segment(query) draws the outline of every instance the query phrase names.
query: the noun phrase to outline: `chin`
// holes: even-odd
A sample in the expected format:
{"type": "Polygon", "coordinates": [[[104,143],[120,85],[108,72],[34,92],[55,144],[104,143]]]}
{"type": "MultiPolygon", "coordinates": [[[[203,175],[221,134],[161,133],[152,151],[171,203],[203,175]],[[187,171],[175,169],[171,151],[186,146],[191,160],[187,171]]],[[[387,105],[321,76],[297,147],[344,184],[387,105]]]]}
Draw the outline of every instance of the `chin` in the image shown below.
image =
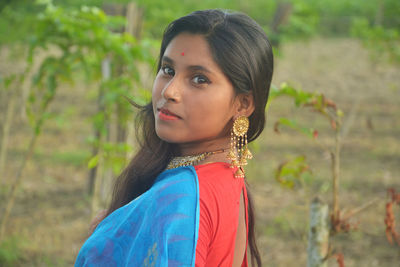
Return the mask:
{"type": "Polygon", "coordinates": [[[180,135],[177,135],[175,131],[169,131],[162,129],[158,129],[156,126],[156,133],[159,138],[164,141],[168,143],[181,143],[182,141],[179,136],[180,135]]]}

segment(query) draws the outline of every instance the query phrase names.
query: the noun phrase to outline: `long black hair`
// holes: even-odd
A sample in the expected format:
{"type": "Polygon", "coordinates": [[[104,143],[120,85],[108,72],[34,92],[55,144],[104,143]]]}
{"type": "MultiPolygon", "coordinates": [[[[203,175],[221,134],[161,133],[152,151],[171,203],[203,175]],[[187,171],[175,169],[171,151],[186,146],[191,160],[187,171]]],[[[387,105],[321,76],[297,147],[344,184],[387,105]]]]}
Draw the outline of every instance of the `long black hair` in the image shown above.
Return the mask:
{"type": "MultiPolygon", "coordinates": [[[[232,84],[236,94],[253,94],[255,109],[249,118],[250,126],[248,133],[249,143],[257,138],[264,129],[265,121],[265,108],[268,98],[273,69],[273,57],[271,45],[264,31],[253,19],[242,13],[214,9],[208,10],[196,11],[172,22],[168,25],[164,33],[159,56],[157,71],[161,68],[161,60],[168,45],[177,35],[184,32],[202,35],[208,43],[215,61],[232,84]]],[[[165,168],[177,151],[176,145],[160,140],[155,131],[155,120],[151,102],[143,107],[135,105],[140,108],[136,121],[139,150],[130,163],[117,179],[114,189],[112,200],[107,212],[109,214],[118,208],[128,203],[151,187],[155,179],[165,168]]],[[[252,265],[256,264],[261,267],[261,258],[255,241],[254,222],[254,210],[249,190],[248,192],[248,225],[249,231],[248,236],[252,265]]]]}

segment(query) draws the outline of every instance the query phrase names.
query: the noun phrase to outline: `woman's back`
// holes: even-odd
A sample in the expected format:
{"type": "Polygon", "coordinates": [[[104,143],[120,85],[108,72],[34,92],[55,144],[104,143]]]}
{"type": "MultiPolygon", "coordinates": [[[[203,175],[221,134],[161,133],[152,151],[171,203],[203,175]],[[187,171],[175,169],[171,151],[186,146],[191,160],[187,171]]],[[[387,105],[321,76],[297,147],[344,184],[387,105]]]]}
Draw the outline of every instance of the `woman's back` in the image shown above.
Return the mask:
{"type": "Polygon", "coordinates": [[[247,212],[245,207],[247,207],[247,195],[244,178],[234,178],[235,169],[232,169],[228,163],[219,162],[195,166],[199,181],[200,201],[200,222],[199,235],[196,250],[196,266],[233,266],[235,256],[237,257],[236,262],[243,263],[242,266],[247,266],[247,258],[246,254],[247,240],[247,212]],[[243,212],[240,212],[240,207],[242,207],[243,212]],[[242,218],[238,217],[241,213],[242,218]]]}

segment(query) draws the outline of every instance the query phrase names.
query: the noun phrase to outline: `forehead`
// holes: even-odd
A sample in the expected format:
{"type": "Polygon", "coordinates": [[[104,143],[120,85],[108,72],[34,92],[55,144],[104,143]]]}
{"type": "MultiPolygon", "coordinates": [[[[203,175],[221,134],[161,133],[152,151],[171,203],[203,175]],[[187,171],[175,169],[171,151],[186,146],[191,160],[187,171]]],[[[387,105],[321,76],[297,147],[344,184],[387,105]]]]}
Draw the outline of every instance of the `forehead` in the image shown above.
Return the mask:
{"type": "Polygon", "coordinates": [[[198,34],[185,33],[181,33],[171,40],[164,53],[164,55],[172,59],[178,64],[180,63],[190,65],[200,65],[207,66],[207,68],[217,71],[220,69],[214,60],[209,46],[207,42],[203,36],[198,34]]]}

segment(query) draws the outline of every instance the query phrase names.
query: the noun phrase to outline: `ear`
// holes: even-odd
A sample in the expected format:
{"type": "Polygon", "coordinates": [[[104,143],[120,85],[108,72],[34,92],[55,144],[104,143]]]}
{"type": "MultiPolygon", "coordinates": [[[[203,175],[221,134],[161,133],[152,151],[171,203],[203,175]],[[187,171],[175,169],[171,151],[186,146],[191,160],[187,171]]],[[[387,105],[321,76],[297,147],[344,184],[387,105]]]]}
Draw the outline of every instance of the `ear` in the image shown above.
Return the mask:
{"type": "Polygon", "coordinates": [[[252,93],[247,93],[249,94],[241,94],[237,95],[235,101],[236,107],[234,119],[241,115],[248,117],[254,112],[255,108],[254,98],[252,93]]]}

